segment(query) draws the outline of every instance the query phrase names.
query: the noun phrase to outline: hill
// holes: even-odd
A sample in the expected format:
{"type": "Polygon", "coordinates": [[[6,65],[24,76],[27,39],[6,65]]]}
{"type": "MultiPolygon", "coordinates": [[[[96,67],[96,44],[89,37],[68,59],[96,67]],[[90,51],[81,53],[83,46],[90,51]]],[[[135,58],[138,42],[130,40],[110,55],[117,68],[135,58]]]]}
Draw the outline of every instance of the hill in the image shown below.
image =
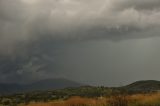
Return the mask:
{"type": "Polygon", "coordinates": [[[37,82],[30,84],[27,85],[27,90],[33,91],[36,90],[47,90],[62,89],[68,87],[78,87],[82,85],[82,84],[69,80],[65,79],[44,79],[46,80],[41,80],[37,82]]]}
{"type": "Polygon", "coordinates": [[[1,83],[0,86],[0,95],[9,94],[17,93],[22,92],[40,91],[50,90],[61,89],[69,87],[78,87],[82,85],[82,84],[69,80],[65,79],[44,79],[46,80],[42,80],[29,84],[9,84],[1,83]]]}
{"type": "Polygon", "coordinates": [[[87,96],[100,95],[107,94],[118,90],[119,91],[121,92],[128,91],[132,93],[132,91],[136,93],[137,92],[147,92],[160,90],[160,81],[151,80],[137,81],[128,85],[121,87],[112,87],[108,88],[106,87],[102,87],[84,86],[84,85],[70,80],[64,79],[44,79],[46,80],[41,80],[33,83],[24,85],[22,84],[0,84],[0,95],[10,94],[17,93],[22,93],[36,91],[49,91],[58,90],[58,91],[58,93],[68,95],[77,95],[81,96],[83,95],[87,96]],[[65,88],[67,88],[68,89],[63,89],[65,88]],[[63,90],[60,90],[58,89],[62,89],[63,90]]]}
{"type": "Polygon", "coordinates": [[[125,90],[138,91],[153,91],[160,90],[160,81],[152,80],[145,80],[143,81],[137,81],[131,84],[127,85],[121,88],[127,89],[125,90]]]}

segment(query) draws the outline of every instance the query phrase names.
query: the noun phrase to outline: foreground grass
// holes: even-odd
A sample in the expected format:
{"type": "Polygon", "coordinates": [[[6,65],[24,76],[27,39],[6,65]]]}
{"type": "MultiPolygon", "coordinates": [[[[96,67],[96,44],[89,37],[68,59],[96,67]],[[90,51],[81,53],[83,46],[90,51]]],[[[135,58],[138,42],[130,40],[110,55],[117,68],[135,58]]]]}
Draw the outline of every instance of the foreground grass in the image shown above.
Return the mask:
{"type": "Polygon", "coordinates": [[[128,96],[120,95],[109,97],[103,98],[105,97],[95,98],[85,98],[77,97],[73,97],[69,99],[64,101],[62,100],[53,101],[45,103],[43,102],[35,103],[31,103],[27,105],[22,104],[18,106],[160,106],[160,93],[155,93],[157,94],[140,94],[132,95],[128,96]]]}
{"type": "Polygon", "coordinates": [[[98,106],[96,105],[101,106],[103,106],[101,105],[105,106],[107,102],[105,101],[108,99],[104,98],[100,98],[102,99],[98,98],[100,99],[94,98],[90,99],[92,98],[85,98],[77,97],[73,97],[69,99],[64,101],[63,100],[57,101],[53,101],[45,103],[43,102],[35,103],[31,103],[27,105],[22,104],[18,106],[98,106]]]}

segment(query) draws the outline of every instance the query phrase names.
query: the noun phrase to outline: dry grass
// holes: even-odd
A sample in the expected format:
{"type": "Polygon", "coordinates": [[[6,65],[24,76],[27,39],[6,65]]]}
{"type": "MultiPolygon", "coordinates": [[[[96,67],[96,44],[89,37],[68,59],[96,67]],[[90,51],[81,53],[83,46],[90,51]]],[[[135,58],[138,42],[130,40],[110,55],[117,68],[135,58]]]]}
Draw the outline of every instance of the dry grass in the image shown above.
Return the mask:
{"type": "MultiPolygon", "coordinates": [[[[160,93],[156,93],[158,94],[140,94],[128,96],[123,96],[121,95],[108,98],[85,98],[77,97],[73,97],[65,101],[59,100],[61,101],[54,101],[46,103],[29,103],[31,104],[25,106],[29,106],[160,106],[160,93]]],[[[18,105],[20,106],[24,106],[25,105],[18,105]]]]}
{"type": "MultiPolygon", "coordinates": [[[[65,101],[56,101],[45,103],[30,103],[29,105],[25,105],[28,106],[105,106],[107,102],[106,103],[107,99],[108,98],[91,98],[93,99],[88,98],[74,97],[71,98],[65,101]]],[[[22,103],[21,105],[18,106],[24,106],[22,103]]]]}
{"type": "Polygon", "coordinates": [[[145,94],[141,95],[141,94],[130,96],[131,102],[132,104],[136,104],[140,106],[160,106],[160,93],[155,93],[157,94],[145,94]]]}

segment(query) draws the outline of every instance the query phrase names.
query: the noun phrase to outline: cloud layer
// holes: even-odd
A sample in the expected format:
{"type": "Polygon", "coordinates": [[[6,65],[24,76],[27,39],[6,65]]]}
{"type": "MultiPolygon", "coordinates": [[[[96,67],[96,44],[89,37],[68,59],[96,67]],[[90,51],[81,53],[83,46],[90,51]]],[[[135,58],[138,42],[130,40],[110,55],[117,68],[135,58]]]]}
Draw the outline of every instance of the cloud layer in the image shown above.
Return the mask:
{"type": "MultiPolygon", "coordinates": [[[[125,33],[135,32],[143,30],[148,30],[148,28],[152,28],[157,27],[159,28],[160,8],[160,1],[158,0],[125,0],[70,0],[13,0],[0,0],[0,28],[1,36],[0,34],[1,41],[1,45],[12,46],[15,42],[20,41],[24,41],[32,39],[36,39],[42,36],[52,36],[53,39],[68,40],[76,39],[80,40],[83,39],[100,38],[105,37],[109,39],[116,35],[120,34],[124,36],[125,33]]],[[[0,47],[1,49],[4,47],[0,47]]]]}

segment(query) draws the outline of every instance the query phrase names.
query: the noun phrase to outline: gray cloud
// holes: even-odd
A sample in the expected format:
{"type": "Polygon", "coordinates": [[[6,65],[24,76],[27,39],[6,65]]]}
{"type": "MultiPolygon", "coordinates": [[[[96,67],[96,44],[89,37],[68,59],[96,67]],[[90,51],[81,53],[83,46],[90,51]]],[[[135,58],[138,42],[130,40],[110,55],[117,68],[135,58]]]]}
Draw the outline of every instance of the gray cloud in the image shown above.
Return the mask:
{"type": "Polygon", "coordinates": [[[1,26],[0,30],[1,30],[2,41],[6,41],[10,39],[7,43],[11,43],[10,45],[18,40],[36,39],[36,37],[49,35],[53,37],[53,39],[76,39],[91,38],[96,36],[101,36],[98,32],[102,32],[103,36],[109,38],[113,36],[113,34],[107,32],[118,32],[116,33],[123,32],[132,32],[133,29],[144,30],[150,27],[159,27],[159,16],[160,18],[159,4],[160,4],[158,0],[144,0],[140,1],[136,0],[135,1],[127,0],[102,0],[98,1],[94,0],[85,0],[87,1],[79,0],[32,0],[1,0],[0,12],[1,16],[0,18],[1,26]],[[90,35],[93,31],[94,35],[92,34],[90,35]],[[97,35],[96,34],[97,31],[97,35]]]}
{"type": "Polygon", "coordinates": [[[138,1],[140,0],[133,0],[135,1],[131,0],[116,0],[118,1],[114,0],[115,4],[116,2],[117,7],[115,8],[120,9],[134,8],[140,10],[149,10],[150,11],[155,9],[159,9],[160,7],[159,3],[160,5],[160,1],[158,0],[151,0],[153,1],[149,0],[144,0],[138,1]]]}

